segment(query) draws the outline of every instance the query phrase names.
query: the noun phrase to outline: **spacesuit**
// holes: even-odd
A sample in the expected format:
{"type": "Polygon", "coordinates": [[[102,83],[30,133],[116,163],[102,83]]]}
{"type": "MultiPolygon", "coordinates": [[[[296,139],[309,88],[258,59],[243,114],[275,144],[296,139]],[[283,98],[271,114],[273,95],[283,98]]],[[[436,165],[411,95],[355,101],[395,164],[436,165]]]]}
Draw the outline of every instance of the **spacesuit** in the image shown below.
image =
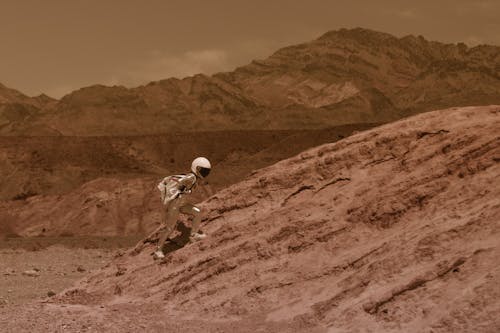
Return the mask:
{"type": "Polygon", "coordinates": [[[201,209],[185,201],[185,196],[190,194],[195,187],[197,183],[198,178],[205,178],[209,173],[211,169],[210,161],[203,157],[198,157],[192,163],[191,172],[186,174],[168,176],[163,179],[158,185],[161,195],[161,200],[165,207],[165,229],[159,239],[157,249],[153,256],[157,259],[165,258],[162,249],[165,242],[174,230],[176,225],[179,213],[187,214],[192,216],[192,225],[190,239],[192,241],[203,239],[206,235],[198,232],[201,220],[201,209]]]}

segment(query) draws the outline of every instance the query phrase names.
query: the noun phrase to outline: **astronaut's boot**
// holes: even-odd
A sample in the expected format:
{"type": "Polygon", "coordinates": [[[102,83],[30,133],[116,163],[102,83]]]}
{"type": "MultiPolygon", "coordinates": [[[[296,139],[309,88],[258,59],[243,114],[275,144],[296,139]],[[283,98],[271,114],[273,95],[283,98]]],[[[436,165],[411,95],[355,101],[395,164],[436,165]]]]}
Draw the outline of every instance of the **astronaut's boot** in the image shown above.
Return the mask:
{"type": "Polygon", "coordinates": [[[165,258],[165,256],[161,248],[158,248],[157,251],[154,252],[153,257],[156,260],[165,258]]]}
{"type": "Polygon", "coordinates": [[[195,242],[203,239],[207,237],[207,235],[203,233],[202,233],[197,232],[190,235],[190,240],[191,242],[195,242]]]}

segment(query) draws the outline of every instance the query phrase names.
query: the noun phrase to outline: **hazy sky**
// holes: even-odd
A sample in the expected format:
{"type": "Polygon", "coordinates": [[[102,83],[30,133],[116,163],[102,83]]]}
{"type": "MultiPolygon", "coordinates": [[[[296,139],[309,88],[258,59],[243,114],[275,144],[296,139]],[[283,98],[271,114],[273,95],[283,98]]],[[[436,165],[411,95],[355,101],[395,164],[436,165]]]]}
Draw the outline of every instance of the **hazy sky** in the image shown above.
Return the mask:
{"type": "Polygon", "coordinates": [[[172,76],[181,77],[201,72],[209,74],[220,71],[228,71],[257,58],[265,58],[278,48],[316,38],[327,31],[342,28],[364,27],[402,36],[407,34],[422,35],[428,39],[450,42],[462,41],[470,45],[485,43],[500,45],[500,0],[426,0],[414,1],[368,0],[364,1],[278,0],[185,0],[179,1],[153,0],[0,0],[0,82],[30,95],[45,93],[57,98],[75,89],[93,84],[136,86],[172,76]]]}

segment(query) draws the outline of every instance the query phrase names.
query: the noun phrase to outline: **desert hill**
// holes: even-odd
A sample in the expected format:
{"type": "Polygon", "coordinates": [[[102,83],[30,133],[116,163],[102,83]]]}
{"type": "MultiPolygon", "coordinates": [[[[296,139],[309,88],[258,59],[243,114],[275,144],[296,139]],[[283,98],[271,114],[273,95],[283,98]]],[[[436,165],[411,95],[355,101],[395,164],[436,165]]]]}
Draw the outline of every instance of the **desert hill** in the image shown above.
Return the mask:
{"type": "Polygon", "coordinates": [[[46,128],[46,124],[35,129],[29,124],[33,118],[39,116],[40,110],[56,102],[57,101],[43,94],[36,97],[29,97],[16,90],[7,87],[0,83],[0,133],[12,133],[21,123],[26,135],[46,135],[55,133],[54,131],[46,128]]]}
{"type": "Polygon", "coordinates": [[[422,37],[408,36],[401,38],[370,30],[358,28],[332,31],[313,41],[280,49],[266,60],[259,60],[230,72],[208,76],[201,74],[181,79],[170,78],[130,89],[120,86],[109,87],[98,85],[82,88],[63,97],[60,101],[40,104],[36,111],[17,118],[0,128],[0,135],[73,135],[82,136],[155,134],[184,131],[305,129],[324,128],[353,123],[377,123],[390,121],[415,113],[454,106],[500,104],[500,47],[485,45],[469,48],[464,44],[446,44],[426,40],[422,37]]]}
{"type": "Polygon", "coordinates": [[[74,288],[42,303],[0,309],[0,319],[6,330],[28,329],[77,331],[87,329],[115,332],[145,330],[188,332],[354,332],[358,331],[411,332],[495,332],[500,330],[500,270],[497,262],[500,251],[500,183],[500,106],[447,109],[415,116],[354,135],[332,144],[325,144],[255,172],[250,177],[219,192],[202,203],[207,215],[202,228],[210,237],[200,242],[183,246],[183,234],[167,246],[168,255],[163,262],[154,262],[151,257],[157,235],[153,234],[131,250],[118,256],[107,267],[83,280],[74,288]]]}
{"type": "Polygon", "coordinates": [[[188,172],[193,156],[200,155],[209,156],[214,168],[204,187],[193,199],[198,201],[217,191],[241,180],[253,171],[294,155],[308,148],[347,137],[354,132],[370,128],[374,124],[356,124],[320,130],[198,132],[194,135],[187,133],[151,136],[107,137],[0,137],[0,171],[4,176],[0,180],[0,226],[0,235],[43,236],[71,235],[118,236],[143,234],[154,230],[160,221],[159,212],[161,210],[156,187],[157,182],[167,175],[188,172]]]}
{"type": "Polygon", "coordinates": [[[22,105],[30,105],[37,108],[42,108],[51,103],[55,102],[56,100],[44,94],[34,97],[29,97],[14,89],[9,88],[4,85],[0,83],[0,106],[3,107],[14,104],[22,105]]]}

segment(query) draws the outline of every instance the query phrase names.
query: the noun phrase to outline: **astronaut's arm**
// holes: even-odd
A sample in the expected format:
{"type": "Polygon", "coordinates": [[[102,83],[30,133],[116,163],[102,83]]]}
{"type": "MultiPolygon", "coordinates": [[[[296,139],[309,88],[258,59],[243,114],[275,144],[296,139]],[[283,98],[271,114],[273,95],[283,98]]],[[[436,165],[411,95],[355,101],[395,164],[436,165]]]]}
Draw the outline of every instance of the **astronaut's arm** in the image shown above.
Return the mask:
{"type": "Polygon", "coordinates": [[[175,199],[182,193],[179,189],[175,188],[169,191],[169,193],[166,191],[167,192],[164,197],[163,199],[163,203],[166,204],[171,201],[175,199]]]}
{"type": "Polygon", "coordinates": [[[180,190],[176,189],[172,190],[169,197],[167,197],[167,201],[170,201],[178,197],[182,192],[180,190]]]}

